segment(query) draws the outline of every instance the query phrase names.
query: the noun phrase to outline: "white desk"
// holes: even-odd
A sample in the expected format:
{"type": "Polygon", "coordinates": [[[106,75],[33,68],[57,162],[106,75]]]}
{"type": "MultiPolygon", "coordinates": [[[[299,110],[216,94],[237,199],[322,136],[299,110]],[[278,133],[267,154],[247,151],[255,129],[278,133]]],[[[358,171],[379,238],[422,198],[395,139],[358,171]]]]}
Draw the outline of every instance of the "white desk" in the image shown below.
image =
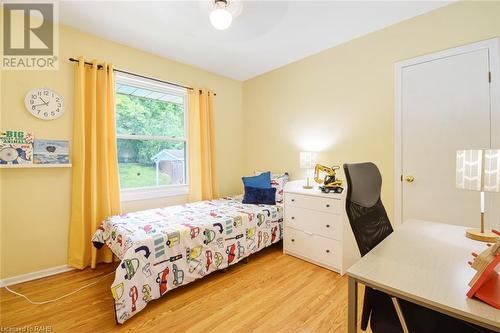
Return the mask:
{"type": "Polygon", "coordinates": [[[469,289],[468,283],[476,272],[466,263],[472,259],[471,252],[480,252],[486,247],[485,243],[474,241],[465,237],[465,227],[414,220],[405,222],[382,242],[347,270],[349,285],[348,332],[356,333],[357,317],[357,286],[358,282],[397,297],[481,326],[500,332],[500,311],[477,300],[467,298],[466,294],[469,289]]]}

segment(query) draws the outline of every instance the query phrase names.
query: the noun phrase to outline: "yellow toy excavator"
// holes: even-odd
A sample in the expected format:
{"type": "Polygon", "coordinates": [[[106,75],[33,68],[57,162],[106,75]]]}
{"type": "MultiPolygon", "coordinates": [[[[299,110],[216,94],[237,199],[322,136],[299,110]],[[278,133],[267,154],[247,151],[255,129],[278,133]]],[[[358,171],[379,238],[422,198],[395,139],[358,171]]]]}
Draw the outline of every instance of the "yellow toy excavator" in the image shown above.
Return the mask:
{"type": "Polygon", "coordinates": [[[322,192],[326,193],[333,192],[338,193],[342,193],[343,189],[342,184],[342,180],[336,179],[336,170],[340,169],[340,166],[335,166],[329,167],[318,164],[317,163],[315,167],[315,171],[314,180],[319,184],[325,184],[319,187],[322,192]],[[320,179],[320,171],[325,173],[324,179],[320,179]]]}

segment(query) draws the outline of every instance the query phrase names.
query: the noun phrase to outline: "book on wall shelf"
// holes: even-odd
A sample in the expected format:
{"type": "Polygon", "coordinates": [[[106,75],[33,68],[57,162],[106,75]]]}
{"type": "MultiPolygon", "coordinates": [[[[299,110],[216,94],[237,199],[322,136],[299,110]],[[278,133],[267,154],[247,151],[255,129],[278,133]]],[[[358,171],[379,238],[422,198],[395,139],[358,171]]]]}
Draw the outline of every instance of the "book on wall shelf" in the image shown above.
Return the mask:
{"type": "Polygon", "coordinates": [[[33,164],[33,146],[34,138],[32,133],[23,131],[18,131],[7,130],[3,131],[0,131],[0,165],[18,165],[33,164]]]}
{"type": "Polygon", "coordinates": [[[72,167],[69,158],[69,141],[65,140],[34,140],[34,136],[31,132],[11,130],[0,131],[0,168],[4,169],[17,168],[65,168],[72,167]]]}

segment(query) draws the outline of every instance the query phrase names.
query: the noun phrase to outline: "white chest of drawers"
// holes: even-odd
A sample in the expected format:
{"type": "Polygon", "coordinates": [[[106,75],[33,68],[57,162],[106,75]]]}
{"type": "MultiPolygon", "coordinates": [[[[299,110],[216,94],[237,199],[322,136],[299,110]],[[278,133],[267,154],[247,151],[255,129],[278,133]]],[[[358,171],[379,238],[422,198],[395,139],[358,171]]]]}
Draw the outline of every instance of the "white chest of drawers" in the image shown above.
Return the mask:
{"type": "Polygon", "coordinates": [[[322,193],[318,188],[310,189],[302,189],[303,181],[294,181],[287,184],[284,191],[284,236],[283,245],[284,253],[295,256],[302,259],[337,272],[343,275],[348,268],[360,257],[345,211],[345,194],[322,193]]]}

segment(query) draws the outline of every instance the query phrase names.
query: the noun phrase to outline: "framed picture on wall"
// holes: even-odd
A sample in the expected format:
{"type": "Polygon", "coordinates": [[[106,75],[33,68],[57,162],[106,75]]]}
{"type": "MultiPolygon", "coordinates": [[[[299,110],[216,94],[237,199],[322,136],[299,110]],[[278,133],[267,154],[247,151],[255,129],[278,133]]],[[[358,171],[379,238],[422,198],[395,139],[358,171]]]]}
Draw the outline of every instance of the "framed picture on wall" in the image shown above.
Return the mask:
{"type": "Polygon", "coordinates": [[[52,140],[38,139],[34,141],[34,146],[33,159],[35,164],[69,164],[69,141],[65,140],[52,140]]]}

